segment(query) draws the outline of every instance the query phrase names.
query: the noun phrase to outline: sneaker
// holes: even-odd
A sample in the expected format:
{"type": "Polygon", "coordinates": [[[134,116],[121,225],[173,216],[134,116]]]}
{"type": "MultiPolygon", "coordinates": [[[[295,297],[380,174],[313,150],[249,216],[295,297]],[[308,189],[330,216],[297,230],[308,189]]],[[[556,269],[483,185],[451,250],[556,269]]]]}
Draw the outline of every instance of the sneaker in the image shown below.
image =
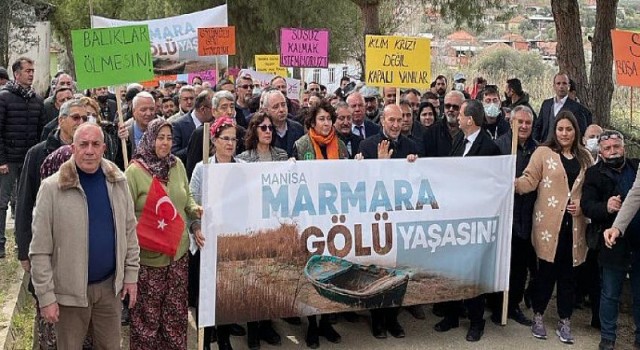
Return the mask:
{"type": "Polygon", "coordinates": [[[601,339],[598,349],[601,350],[614,350],[615,344],[615,342],[607,339],[601,339]]]}
{"type": "Polygon", "coordinates": [[[543,318],[542,314],[536,313],[534,316],[533,323],[531,327],[532,334],[535,338],[540,339],[546,339],[547,335],[543,320],[543,318]]]}
{"type": "Polygon", "coordinates": [[[568,344],[572,344],[574,343],[574,339],[571,333],[571,326],[570,321],[567,317],[567,319],[563,319],[559,320],[557,326],[556,330],[556,334],[559,338],[561,342],[568,344]]]}

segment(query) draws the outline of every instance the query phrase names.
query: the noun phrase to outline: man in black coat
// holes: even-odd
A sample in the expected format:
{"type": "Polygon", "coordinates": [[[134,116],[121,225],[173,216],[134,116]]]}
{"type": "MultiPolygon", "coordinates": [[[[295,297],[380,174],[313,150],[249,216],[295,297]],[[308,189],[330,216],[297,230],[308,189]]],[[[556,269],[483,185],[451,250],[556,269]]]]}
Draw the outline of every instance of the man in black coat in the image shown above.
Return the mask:
{"type": "MultiPolygon", "coordinates": [[[[203,123],[211,122],[212,118],[212,103],[211,94],[207,91],[202,91],[195,99],[193,110],[180,117],[172,123],[173,137],[172,154],[180,158],[185,165],[187,161],[187,152],[189,141],[194,130],[203,123]]],[[[216,106],[221,102],[222,98],[214,99],[216,106]]],[[[228,94],[228,92],[221,93],[216,93],[217,97],[223,94],[228,94]]],[[[225,101],[233,106],[234,101],[225,101]]]]}
{"type": "MultiPolygon", "coordinates": [[[[533,211],[538,192],[534,191],[523,195],[514,194],[513,218],[512,228],[511,253],[508,300],[508,317],[525,326],[531,326],[532,321],[526,317],[520,308],[520,304],[524,297],[528,269],[530,274],[529,290],[531,290],[535,280],[537,263],[536,256],[531,241],[531,233],[533,221],[533,211]]],[[[537,145],[531,136],[534,118],[532,109],[520,104],[512,110],[512,121],[518,124],[516,163],[516,178],[520,177],[528,164],[537,145]]],[[[506,134],[500,137],[496,142],[502,154],[511,154],[512,133],[510,129],[506,134]]],[[[497,312],[491,321],[499,323],[502,315],[497,312]]]]}
{"type": "Polygon", "coordinates": [[[578,123],[581,136],[585,133],[588,121],[584,111],[584,107],[577,102],[569,98],[568,94],[569,90],[569,77],[565,74],[559,73],[554,76],[554,89],[556,95],[552,98],[545,100],[542,105],[537,119],[534,124],[533,137],[537,142],[544,142],[548,140],[553,133],[552,129],[555,122],[556,115],[562,110],[567,110],[573,113],[578,123]]]}
{"type": "Polygon", "coordinates": [[[428,128],[425,134],[425,151],[427,157],[448,157],[451,152],[454,137],[460,133],[458,118],[460,108],[464,100],[464,95],[460,92],[455,90],[450,92],[445,96],[443,105],[440,107],[444,109],[444,116],[438,121],[428,128]]]}
{"type": "Polygon", "coordinates": [[[529,102],[529,94],[523,91],[522,85],[521,81],[517,78],[508,79],[505,91],[505,95],[507,98],[502,104],[503,107],[507,107],[513,110],[516,106],[522,105],[527,107],[533,112],[534,122],[537,118],[537,116],[533,110],[529,102]]]}
{"type": "MultiPolygon", "coordinates": [[[[485,119],[484,107],[481,102],[474,100],[468,100],[462,103],[458,119],[459,124],[462,132],[457,135],[452,148],[451,155],[455,157],[488,156],[501,155],[500,150],[487,133],[483,132],[481,127],[485,119]]],[[[476,297],[464,300],[470,322],[470,327],[466,336],[466,340],[472,342],[479,341],[483,335],[485,323],[483,317],[485,305],[485,295],[480,295],[476,297]]],[[[434,329],[440,332],[444,332],[459,326],[459,302],[446,302],[444,319],[435,325],[434,329]]]]}
{"type": "MultiPolygon", "coordinates": [[[[413,141],[401,134],[402,116],[402,111],[398,105],[389,105],[384,108],[383,113],[381,118],[382,130],[379,134],[371,136],[364,140],[360,144],[359,153],[355,159],[377,159],[406,158],[410,163],[417,159],[418,148],[413,141]]],[[[399,323],[397,317],[399,311],[398,307],[371,310],[372,330],[374,337],[381,339],[387,337],[387,330],[393,337],[402,338],[406,335],[403,328],[399,323]]]]}
{"type": "Polygon", "coordinates": [[[288,117],[288,109],[285,95],[279,90],[274,89],[264,92],[261,98],[261,109],[271,117],[275,127],[275,131],[274,135],[276,139],[273,145],[286,151],[290,158],[293,156],[294,143],[305,134],[304,128],[301,124],[288,117]]]}
{"type": "Polygon", "coordinates": [[[34,63],[30,58],[20,57],[13,63],[12,68],[15,80],[7,83],[0,91],[0,258],[5,257],[5,237],[6,215],[8,205],[14,185],[20,175],[26,153],[33,146],[39,142],[39,137],[46,122],[45,118],[43,101],[31,87],[34,76],[34,63]]]}
{"type": "Polygon", "coordinates": [[[402,134],[410,139],[415,143],[418,148],[418,155],[424,157],[426,153],[425,150],[425,135],[428,129],[422,125],[419,121],[415,119],[413,111],[412,106],[407,100],[401,100],[399,105],[402,111],[403,119],[401,129],[402,134]]]}
{"type": "Polygon", "coordinates": [[[616,131],[604,131],[599,138],[599,152],[601,160],[586,171],[581,201],[581,207],[585,215],[592,220],[587,233],[587,240],[590,247],[599,250],[598,260],[601,268],[602,284],[599,312],[601,327],[601,336],[600,349],[613,349],[615,344],[619,303],[623,284],[627,274],[631,271],[631,282],[634,299],[633,309],[636,331],[636,347],[640,346],[640,340],[637,333],[640,328],[640,307],[637,303],[640,295],[640,232],[640,214],[636,213],[627,229],[628,234],[618,238],[610,248],[605,246],[602,235],[604,230],[611,227],[636,177],[639,160],[625,158],[624,141],[622,134],[616,131]]]}

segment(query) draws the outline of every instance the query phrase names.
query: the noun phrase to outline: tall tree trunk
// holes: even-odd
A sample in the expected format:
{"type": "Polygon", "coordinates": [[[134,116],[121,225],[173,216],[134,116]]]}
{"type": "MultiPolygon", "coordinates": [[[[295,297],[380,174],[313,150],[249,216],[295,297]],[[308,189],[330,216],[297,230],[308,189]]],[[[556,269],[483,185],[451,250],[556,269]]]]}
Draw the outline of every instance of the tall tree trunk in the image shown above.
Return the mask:
{"type": "MultiPolygon", "coordinates": [[[[379,12],[380,0],[351,0],[360,8],[363,22],[363,30],[362,41],[364,41],[366,35],[381,35],[379,12]]],[[[361,56],[357,59],[361,66],[361,74],[360,78],[363,82],[365,79],[365,60],[364,49],[361,56]]]]}
{"type": "Polygon", "coordinates": [[[557,45],[556,54],[560,71],[569,75],[575,82],[577,86],[577,95],[589,108],[591,102],[587,97],[588,85],[580,19],[578,0],[551,0],[551,6],[556,28],[557,38],[557,45]]]}
{"type": "Polygon", "coordinates": [[[589,96],[588,100],[594,116],[594,122],[605,128],[610,126],[610,113],[612,96],[614,89],[612,73],[613,56],[612,43],[610,31],[616,27],[616,16],[618,0],[597,0],[596,21],[593,39],[592,40],[592,60],[590,76],[589,96]]]}

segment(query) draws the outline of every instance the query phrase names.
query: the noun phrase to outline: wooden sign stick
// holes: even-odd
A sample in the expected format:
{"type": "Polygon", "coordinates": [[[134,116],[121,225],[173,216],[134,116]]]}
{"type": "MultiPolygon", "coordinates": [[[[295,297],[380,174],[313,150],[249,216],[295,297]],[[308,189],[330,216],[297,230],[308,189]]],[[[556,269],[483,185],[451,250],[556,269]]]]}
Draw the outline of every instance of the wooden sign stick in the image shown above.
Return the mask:
{"type": "MultiPolygon", "coordinates": [[[[121,92],[120,94],[121,89],[124,89],[124,86],[118,86],[116,89],[116,100],[117,104],[118,118],[119,121],[118,128],[120,125],[124,125],[124,119],[122,111],[121,92]]],[[[124,167],[126,168],[129,163],[127,147],[127,143],[125,139],[121,139],[121,146],[123,154],[124,167]]],[[[136,140],[131,140],[132,144],[136,140]]]]}

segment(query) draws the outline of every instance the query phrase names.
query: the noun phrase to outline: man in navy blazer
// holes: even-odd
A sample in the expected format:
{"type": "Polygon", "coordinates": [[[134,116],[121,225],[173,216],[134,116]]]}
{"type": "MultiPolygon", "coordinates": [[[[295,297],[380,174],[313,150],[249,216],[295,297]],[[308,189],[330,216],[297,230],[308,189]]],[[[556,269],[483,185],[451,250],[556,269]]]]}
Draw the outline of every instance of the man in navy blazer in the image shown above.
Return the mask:
{"type": "Polygon", "coordinates": [[[562,110],[567,110],[573,113],[577,120],[581,134],[584,135],[588,122],[588,117],[585,112],[586,108],[568,97],[569,89],[569,78],[567,74],[559,73],[554,76],[554,90],[556,95],[552,98],[545,100],[542,105],[537,119],[534,124],[532,136],[537,142],[545,142],[553,134],[552,130],[555,120],[555,116],[562,110]]]}
{"type": "Polygon", "coordinates": [[[376,124],[372,122],[367,118],[365,118],[365,101],[363,95],[359,92],[352,92],[347,98],[347,103],[351,111],[352,117],[352,132],[364,139],[376,135],[380,133],[380,127],[376,124]]]}
{"type": "Polygon", "coordinates": [[[212,108],[211,93],[207,91],[203,91],[196,97],[193,110],[180,117],[172,124],[173,134],[173,139],[172,154],[180,158],[184,164],[186,164],[187,158],[187,150],[190,138],[196,128],[206,122],[211,122],[212,118],[212,108]]]}

